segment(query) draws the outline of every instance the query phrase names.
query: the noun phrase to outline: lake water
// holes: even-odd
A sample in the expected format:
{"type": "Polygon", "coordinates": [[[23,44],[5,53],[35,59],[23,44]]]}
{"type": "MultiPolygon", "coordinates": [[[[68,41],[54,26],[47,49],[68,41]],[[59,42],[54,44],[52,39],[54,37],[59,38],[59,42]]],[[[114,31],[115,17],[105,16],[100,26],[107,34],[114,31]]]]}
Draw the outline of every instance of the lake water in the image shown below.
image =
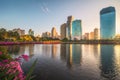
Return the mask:
{"type": "Polygon", "coordinates": [[[32,64],[36,59],[37,58],[38,60],[34,70],[33,75],[36,77],[33,79],[38,80],[120,80],[120,45],[109,45],[91,44],[31,44],[29,45],[23,45],[5,46],[0,46],[0,50],[1,50],[10,54],[11,56],[16,57],[17,57],[23,54],[26,54],[30,56],[30,60],[28,62],[24,61],[23,62],[22,67],[25,73],[26,74],[32,64]]]}

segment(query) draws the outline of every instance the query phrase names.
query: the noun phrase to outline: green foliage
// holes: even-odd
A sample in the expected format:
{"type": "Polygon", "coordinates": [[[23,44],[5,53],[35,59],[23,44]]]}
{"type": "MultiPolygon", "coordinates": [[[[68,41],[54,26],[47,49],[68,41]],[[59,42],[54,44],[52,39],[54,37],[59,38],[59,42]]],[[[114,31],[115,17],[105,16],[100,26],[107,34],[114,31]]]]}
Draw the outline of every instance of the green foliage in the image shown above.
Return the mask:
{"type": "Polygon", "coordinates": [[[30,35],[34,42],[35,40],[36,42],[36,38],[34,36],[30,35]]]}
{"type": "Polygon", "coordinates": [[[68,41],[68,38],[64,38],[62,41],[64,42],[68,41]]]}
{"type": "Polygon", "coordinates": [[[11,56],[8,54],[2,53],[4,54],[0,55],[0,61],[5,60],[7,59],[12,60],[11,56]]]}
{"type": "Polygon", "coordinates": [[[49,41],[60,40],[58,38],[54,38],[48,37],[44,37],[40,38],[40,41],[49,41]]]}
{"type": "Polygon", "coordinates": [[[20,34],[19,36],[18,32],[8,31],[5,30],[7,29],[1,28],[0,31],[0,41],[15,41],[20,39],[20,34]]]}
{"type": "Polygon", "coordinates": [[[26,80],[31,80],[33,78],[31,76],[35,66],[37,62],[37,59],[36,59],[30,68],[30,69],[26,77],[26,80]]]}

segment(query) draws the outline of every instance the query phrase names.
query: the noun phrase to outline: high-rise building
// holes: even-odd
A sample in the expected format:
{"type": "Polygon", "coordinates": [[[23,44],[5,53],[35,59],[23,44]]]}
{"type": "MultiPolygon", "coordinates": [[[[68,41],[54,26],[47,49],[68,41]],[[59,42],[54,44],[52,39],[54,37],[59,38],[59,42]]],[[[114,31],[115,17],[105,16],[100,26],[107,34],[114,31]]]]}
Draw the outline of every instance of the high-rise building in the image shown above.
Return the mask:
{"type": "Polygon", "coordinates": [[[11,31],[15,32],[19,32],[18,33],[20,36],[25,35],[25,30],[23,30],[19,28],[18,29],[14,29],[11,31]]]}
{"type": "Polygon", "coordinates": [[[85,40],[89,40],[89,33],[85,33],[84,38],[85,40]]]}
{"type": "Polygon", "coordinates": [[[82,25],[81,20],[76,20],[72,22],[72,40],[78,40],[82,39],[82,25]]]}
{"type": "Polygon", "coordinates": [[[94,40],[94,32],[90,32],[89,35],[89,40],[94,40]]]}
{"type": "Polygon", "coordinates": [[[28,33],[29,35],[34,36],[34,31],[31,29],[29,29],[28,33]]]}
{"type": "Polygon", "coordinates": [[[49,37],[47,38],[51,37],[51,33],[49,32],[44,32],[43,34],[42,32],[42,37],[49,37]]]}
{"type": "Polygon", "coordinates": [[[53,27],[51,31],[51,34],[52,38],[57,38],[58,34],[55,27],[53,27]]]}
{"type": "Polygon", "coordinates": [[[114,7],[106,7],[108,8],[103,8],[100,12],[100,33],[101,39],[111,39],[115,37],[116,21],[116,12],[114,7]]]}
{"type": "Polygon", "coordinates": [[[73,39],[72,38],[72,22],[74,18],[72,17],[74,16],[68,16],[67,21],[67,25],[66,29],[67,27],[66,35],[69,40],[73,39]]]}
{"type": "Polygon", "coordinates": [[[60,28],[61,32],[61,39],[67,38],[66,37],[66,23],[65,23],[61,25],[61,30],[60,28]]]}
{"type": "Polygon", "coordinates": [[[95,40],[99,40],[100,38],[100,33],[98,28],[95,28],[94,31],[94,38],[95,40]]]}

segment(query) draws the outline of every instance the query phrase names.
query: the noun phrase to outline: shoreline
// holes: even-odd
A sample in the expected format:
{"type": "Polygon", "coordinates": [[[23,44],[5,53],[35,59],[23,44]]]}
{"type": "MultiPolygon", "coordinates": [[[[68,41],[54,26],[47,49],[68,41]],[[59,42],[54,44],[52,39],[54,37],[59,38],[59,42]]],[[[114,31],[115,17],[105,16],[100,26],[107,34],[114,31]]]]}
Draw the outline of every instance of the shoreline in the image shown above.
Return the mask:
{"type": "Polygon", "coordinates": [[[0,45],[16,45],[29,44],[120,44],[120,40],[82,40],[78,41],[65,41],[67,42],[59,41],[47,41],[33,42],[0,42],[0,45]]]}

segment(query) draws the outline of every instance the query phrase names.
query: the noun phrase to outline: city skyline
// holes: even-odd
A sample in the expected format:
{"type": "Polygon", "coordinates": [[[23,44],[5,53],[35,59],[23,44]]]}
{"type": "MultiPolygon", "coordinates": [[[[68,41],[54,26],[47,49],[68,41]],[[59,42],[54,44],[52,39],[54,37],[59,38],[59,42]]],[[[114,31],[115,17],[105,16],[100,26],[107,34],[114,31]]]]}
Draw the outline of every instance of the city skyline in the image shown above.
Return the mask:
{"type": "Polygon", "coordinates": [[[116,29],[116,33],[120,33],[120,4],[119,2],[120,0],[108,0],[110,1],[103,0],[99,1],[91,0],[67,0],[63,1],[53,0],[52,1],[46,0],[19,0],[21,1],[15,0],[10,0],[12,1],[5,0],[1,0],[0,3],[0,24],[0,28],[2,27],[8,29],[8,30],[11,29],[18,28],[25,29],[27,34],[29,29],[34,29],[32,30],[36,33],[34,34],[42,34],[42,33],[47,31],[51,31],[52,27],[54,27],[55,26],[59,34],[60,34],[60,25],[67,21],[67,16],[71,16],[70,15],[74,16],[74,19],[78,19],[82,20],[83,32],[83,33],[87,32],[91,32],[95,27],[100,28],[100,15],[99,17],[100,11],[101,9],[106,7],[111,6],[115,7],[116,11],[116,29]]]}

